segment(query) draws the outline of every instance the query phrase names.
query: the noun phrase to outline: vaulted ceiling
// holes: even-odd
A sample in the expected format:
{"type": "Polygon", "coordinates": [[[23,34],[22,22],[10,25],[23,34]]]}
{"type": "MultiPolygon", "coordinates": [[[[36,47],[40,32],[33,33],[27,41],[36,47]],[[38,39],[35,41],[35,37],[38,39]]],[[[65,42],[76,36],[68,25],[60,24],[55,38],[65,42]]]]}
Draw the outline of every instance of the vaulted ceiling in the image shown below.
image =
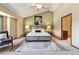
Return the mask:
{"type": "Polygon", "coordinates": [[[34,4],[32,3],[4,3],[1,5],[3,5],[9,9],[14,12],[21,17],[26,17],[34,15],[40,13],[47,11],[52,11],[52,12],[62,5],[61,3],[42,3],[45,8],[46,6],[46,9],[42,9],[39,11],[38,12],[36,8],[32,8],[30,7],[34,4]]]}

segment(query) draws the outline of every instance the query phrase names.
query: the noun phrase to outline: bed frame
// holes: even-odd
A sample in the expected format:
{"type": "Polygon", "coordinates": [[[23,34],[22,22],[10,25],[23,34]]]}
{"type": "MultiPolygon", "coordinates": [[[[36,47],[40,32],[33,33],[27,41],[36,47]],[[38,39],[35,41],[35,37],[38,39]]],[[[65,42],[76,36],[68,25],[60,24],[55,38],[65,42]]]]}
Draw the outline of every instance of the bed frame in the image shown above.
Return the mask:
{"type": "Polygon", "coordinates": [[[51,36],[26,36],[25,39],[26,42],[51,42],[51,36]],[[28,40],[27,37],[38,37],[38,39],[36,40],[28,40]],[[40,37],[50,37],[50,40],[40,40],[40,37]]]}

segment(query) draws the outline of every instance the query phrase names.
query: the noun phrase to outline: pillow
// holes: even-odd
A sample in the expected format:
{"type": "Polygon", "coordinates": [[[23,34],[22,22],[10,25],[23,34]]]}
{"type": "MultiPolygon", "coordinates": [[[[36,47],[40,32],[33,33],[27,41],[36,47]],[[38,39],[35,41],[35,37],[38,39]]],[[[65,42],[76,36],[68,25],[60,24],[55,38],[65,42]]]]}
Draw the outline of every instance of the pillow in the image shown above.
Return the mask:
{"type": "Polygon", "coordinates": [[[2,33],[4,34],[0,34],[0,39],[7,38],[7,37],[6,33],[2,33]]]}
{"type": "Polygon", "coordinates": [[[35,32],[35,29],[32,29],[32,32],[35,32]]]}
{"type": "Polygon", "coordinates": [[[36,32],[36,30],[41,30],[39,31],[44,32],[44,29],[32,29],[32,32],[36,32]]]}
{"type": "Polygon", "coordinates": [[[34,31],[38,33],[42,31],[40,30],[36,30],[37,31],[34,31]]]}

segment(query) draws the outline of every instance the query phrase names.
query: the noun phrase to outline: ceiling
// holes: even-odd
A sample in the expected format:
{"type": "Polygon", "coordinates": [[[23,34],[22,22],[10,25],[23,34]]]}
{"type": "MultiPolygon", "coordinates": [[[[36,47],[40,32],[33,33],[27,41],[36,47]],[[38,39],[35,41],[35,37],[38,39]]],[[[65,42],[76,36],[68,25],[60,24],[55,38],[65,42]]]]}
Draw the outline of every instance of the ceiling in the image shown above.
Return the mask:
{"type": "Polygon", "coordinates": [[[42,3],[45,8],[46,6],[46,9],[42,9],[39,11],[38,12],[36,8],[32,8],[30,7],[34,4],[32,3],[4,3],[1,5],[3,5],[9,9],[14,12],[19,16],[22,17],[26,17],[34,15],[40,13],[47,11],[52,11],[52,12],[57,9],[57,8],[61,6],[61,3],[42,3]]]}

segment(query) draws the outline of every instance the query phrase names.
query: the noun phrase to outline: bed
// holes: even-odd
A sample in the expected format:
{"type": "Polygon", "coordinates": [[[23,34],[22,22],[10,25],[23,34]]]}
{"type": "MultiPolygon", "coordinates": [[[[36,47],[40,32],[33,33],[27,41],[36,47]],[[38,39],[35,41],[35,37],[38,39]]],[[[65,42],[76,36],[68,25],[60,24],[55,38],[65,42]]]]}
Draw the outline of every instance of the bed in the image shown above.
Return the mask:
{"type": "Polygon", "coordinates": [[[46,42],[51,41],[51,35],[48,33],[43,30],[45,29],[32,29],[32,31],[27,34],[25,38],[26,42],[46,42]]]}
{"type": "Polygon", "coordinates": [[[27,34],[25,38],[26,38],[23,44],[17,49],[15,51],[19,52],[23,52],[28,51],[34,52],[41,51],[39,52],[50,51],[54,51],[52,50],[57,51],[61,50],[60,49],[52,40],[51,42],[51,35],[43,30],[44,29],[32,29],[32,31],[27,34]]]}

